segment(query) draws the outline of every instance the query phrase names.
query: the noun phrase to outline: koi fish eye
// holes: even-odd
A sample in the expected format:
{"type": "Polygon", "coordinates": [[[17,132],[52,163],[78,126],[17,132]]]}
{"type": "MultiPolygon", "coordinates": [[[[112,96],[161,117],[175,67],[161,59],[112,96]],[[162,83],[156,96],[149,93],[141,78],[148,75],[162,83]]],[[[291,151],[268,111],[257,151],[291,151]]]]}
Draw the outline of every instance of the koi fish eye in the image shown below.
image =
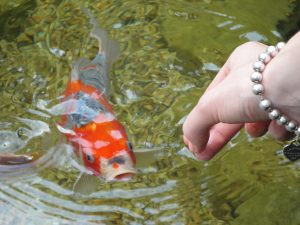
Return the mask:
{"type": "Polygon", "coordinates": [[[86,156],[88,161],[91,163],[95,162],[94,161],[94,157],[90,154],[87,154],[86,156]]]}
{"type": "Polygon", "coordinates": [[[129,150],[133,151],[133,147],[131,142],[127,142],[127,147],[128,145],[129,150]]]}

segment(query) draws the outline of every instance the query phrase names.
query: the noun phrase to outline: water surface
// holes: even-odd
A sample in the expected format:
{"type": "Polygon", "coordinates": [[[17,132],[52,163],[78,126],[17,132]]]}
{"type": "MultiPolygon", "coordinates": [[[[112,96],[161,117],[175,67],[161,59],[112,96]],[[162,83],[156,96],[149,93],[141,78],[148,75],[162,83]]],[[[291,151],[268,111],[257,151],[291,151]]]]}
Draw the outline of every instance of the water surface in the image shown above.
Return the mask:
{"type": "Polygon", "coordinates": [[[224,0],[177,0],[171,1],[161,0],[91,1],[44,0],[39,1],[21,0],[17,1],[0,1],[0,94],[1,98],[0,129],[0,150],[50,156],[40,161],[36,169],[16,167],[8,170],[1,167],[0,200],[0,225],[59,224],[177,224],[222,224],[248,225],[295,224],[300,224],[298,169],[297,165],[284,163],[282,158],[275,153],[285,145],[266,137],[254,140],[241,131],[216,158],[209,162],[198,162],[188,152],[182,143],[181,128],[184,119],[234,48],[247,41],[259,41],[269,44],[277,43],[290,30],[289,21],[293,15],[294,1],[248,0],[224,0]],[[114,65],[111,75],[111,102],[119,119],[124,125],[136,149],[157,149],[146,153],[138,153],[138,174],[131,182],[99,183],[95,192],[85,196],[79,196],[74,193],[73,186],[80,172],[71,163],[70,147],[56,127],[57,118],[41,110],[41,105],[52,106],[58,103],[70,76],[71,65],[79,57],[93,58],[97,50],[97,43],[88,36],[91,26],[80,8],[80,3],[91,10],[101,26],[110,32],[110,36],[116,39],[120,44],[122,55],[114,65]]]}

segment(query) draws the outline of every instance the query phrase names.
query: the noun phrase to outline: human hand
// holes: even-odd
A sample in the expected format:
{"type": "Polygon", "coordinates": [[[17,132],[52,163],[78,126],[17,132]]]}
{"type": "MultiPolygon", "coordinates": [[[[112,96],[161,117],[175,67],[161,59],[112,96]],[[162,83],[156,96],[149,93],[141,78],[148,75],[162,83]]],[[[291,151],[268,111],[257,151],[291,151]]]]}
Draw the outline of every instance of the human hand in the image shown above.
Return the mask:
{"type": "MultiPolygon", "coordinates": [[[[236,48],[214,79],[195,107],[188,116],[183,126],[184,141],[197,158],[201,160],[206,160],[211,159],[244,125],[247,132],[254,137],[262,136],[268,131],[275,139],[284,140],[290,138],[292,134],[286,131],[284,127],[279,126],[275,121],[270,121],[266,112],[259,108],[259,102],[260,98],[252,93],[252,83],[249,78],[253,71],[252,66],[257,59],[258,55],[264,51],[267,46],[256,42],[249,42],[236,48]]],[[[266,90],[263,95],[271,101],[274,107],[278,109],[284,114],[300,123],[300,94],[298,81],[300,76],[300,33],[294,36],[274,59],[267,65],[263,75],[263,83],[266,90]]]]}

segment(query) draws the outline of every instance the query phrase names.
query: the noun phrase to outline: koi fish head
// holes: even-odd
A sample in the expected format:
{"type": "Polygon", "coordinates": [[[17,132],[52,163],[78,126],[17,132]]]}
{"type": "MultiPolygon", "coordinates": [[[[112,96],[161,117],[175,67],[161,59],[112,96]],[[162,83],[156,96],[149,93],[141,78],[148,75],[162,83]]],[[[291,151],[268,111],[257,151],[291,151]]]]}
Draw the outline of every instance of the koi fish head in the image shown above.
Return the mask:
{"type": "Polygon", "coordinates": [[[128,139],[124,128],[118,121],[112,118],[113,114],[107,113],[105,114],[100,114],[96,120],[84,126],[74,129],[76,136],[71,139],[71,143],[76,143],[77,147],[77,152],[88,170],[92,171],[94,175],[99,176],[109,181],[118,180],[127,180],[133,177],[136,172],[135,167],[136,160],[133,152],[132,145],[128,139]]]}

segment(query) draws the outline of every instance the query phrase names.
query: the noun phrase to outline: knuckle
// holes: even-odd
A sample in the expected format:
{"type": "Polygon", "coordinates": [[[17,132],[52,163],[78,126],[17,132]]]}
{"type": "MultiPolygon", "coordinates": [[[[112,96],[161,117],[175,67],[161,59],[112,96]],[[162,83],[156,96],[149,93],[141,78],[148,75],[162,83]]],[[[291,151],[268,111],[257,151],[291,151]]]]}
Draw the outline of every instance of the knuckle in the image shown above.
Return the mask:
{"type": "Polygon", "coordinates": [[[256,41],[250,41],[246,42],[242,44],[235,48],[236,49],[232,52],[237,53],[244,50],[245,49],[250,49],[254,48],[259,45],[260,45],[260,43],[256,41]]]}

